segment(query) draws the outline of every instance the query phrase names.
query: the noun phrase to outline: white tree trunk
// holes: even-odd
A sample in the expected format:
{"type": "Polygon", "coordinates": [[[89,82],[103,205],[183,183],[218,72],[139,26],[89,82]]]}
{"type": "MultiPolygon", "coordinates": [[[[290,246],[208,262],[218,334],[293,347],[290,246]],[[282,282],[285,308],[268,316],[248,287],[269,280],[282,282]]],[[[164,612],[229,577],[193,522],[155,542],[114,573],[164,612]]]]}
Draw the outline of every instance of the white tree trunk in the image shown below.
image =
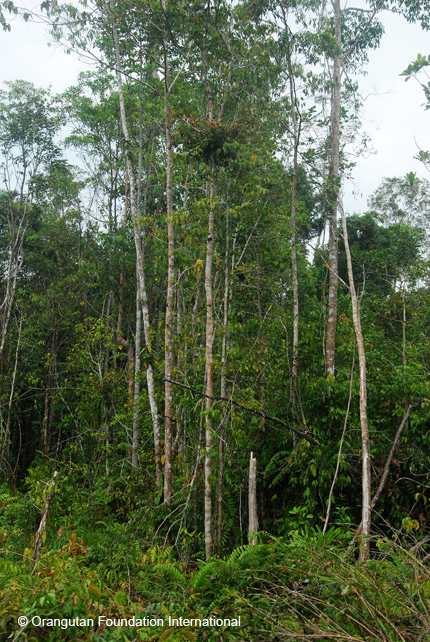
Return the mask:
{"type": "Polygon", "coordinates": [[[352,308],[353,322],[356,337],[359,363],[360,399],[360,418],[362,445],[362,532],[363,540],[360,549],[360,560],[364,561],[368,559],[370,554],[370,542],[369,538],[371,530],[371,472],[370,443],[367,410],[367,394],[366,361],[364,342],[361,325],[359,301],[356,293],[353,274],[351,254],[349,246],[346,217],[342,206],[341,213],[344,243],[347,262],[348,277],[352,308]]]}
{"type": "Polygon", "coordinates": [[[295,78],[292,66],[290,42],[288,44],[288,69],[291,110],[291,116],[293,127],[293,172],[291,198],[291,254],[292,270],[293,292],[293,348],[291,378],[291,397],[294,413],[298,419],[297,400],[297,389],[299,346],[299,291],[297,261],[296,228],[297,196],[297,173],[298,161],[299,129],[297,118],[295,78]]]}
{"type": "Polygon", "coordinates": [[[331,110],[331,155],[327,199],[329,214],[329,284],[327,330],[326,339],[325,362],[326,375],[335,375],[335,361],[337,314],[338,270],[337,214],[340,177],[339,167],[340,151],[340,108],[341,68],[341,19],[340,0],[332,0],[334,15],[336,54],[335,52],[333,63],[331,110]]]}
{"type": "Polygon", "coordinates": [[[174,272],[175,268],[174,257],[173,203],[172,192],[172,180],[173,168],[172,145],[170,125],[170,114],[167,101],[167,96],[165,96],[165,121],[167,156],[167,182],[166,186],[167,202],[168,261],[167,292],[165,323],[165,416],[164,452],[165,456],[164,469],[164,502],[170,502],[172,491],[172,447],[173,435],[172,414],[173,410],[172,399],[172,386],[171,382],[173,370],[173,317],[174,295],[174,272]]]}
{"type": "MultiPolygon", "coordinates": [[[[161,484],[160,429],[156,399],[153,367],[151,362],[152,354],[152,343],[150,331],[150,322],[145,277],[142,247],[141,242],[141,228],[138,213],[131,146],[131,141],[128,129],[125,111],[124,95],[122,81],[119,44],[117,31],[115,25],[115,20],[112,20],[112,29],[116,59],[116,71],[120,110],[121,123],[126,146],[126,161],[130,192],[130,206],[133,223],[138,279],[142,309],[144,335],[147,352],[149,353],[146,372],[147,376],[147,385],[153,426],[157,489],[161,484]]],[[[110,6],[113,18],[114,10],[114,1],[110,0],[110,6]]]]}
{"type": "Polygon", "coordinates": [[[256,533],[258,532],[257,500],[257,461],[252,452],[250,453],[249,473],[249,499],[248,503],[249,513],[249,525],[248,529],[249,537],[249,543],[253,545],[257,543],[256,533]]]}
{"type": "Polygon", "coordinates": [[[205,408],[206,412],[205,419],[205,445],[204,482],[204,518],[205,550],[206,558],[211,557],[213,548],[212,525],[212,456],[211,451],[213,443],[213,436],[211,411],[213,404],[213,347],[214,333],[213,310],[213,282],[212,269],[214,238],[214,212],[215,190],[215,161],[212,165],[212,173],[210,183],[210,208],[208,216],[208,231],[206,251],[205,280],[206,306],[206,335],[205,358],[206,397],[205,408]]]}

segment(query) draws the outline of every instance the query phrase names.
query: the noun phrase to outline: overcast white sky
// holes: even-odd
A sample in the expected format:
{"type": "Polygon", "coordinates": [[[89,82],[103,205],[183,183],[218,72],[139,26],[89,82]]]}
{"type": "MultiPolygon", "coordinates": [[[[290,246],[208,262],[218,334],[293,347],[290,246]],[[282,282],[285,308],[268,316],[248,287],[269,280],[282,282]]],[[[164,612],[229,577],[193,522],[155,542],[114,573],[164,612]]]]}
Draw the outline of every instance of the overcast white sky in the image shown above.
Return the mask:
{"type": "MultiPolygon", "coordinates": [[[[423,110],[424,95],[417,82],[411,79],[408,83],[399,75],[418,54],[430,54],[430,34],[422,31],[418,25],[411,25],[399,16],[384,12],[381,17],[385,30],[380,49],[371,52],[367,75],[359,78],[361,96],[365,98],[362,117],[364,131],[369,135],[375,153],[357,159],[357,165],[353,172],[353,180],[346,183],[344,190],[344,204],[348,212],[365,210],[368,196],[377,188],[383,177],[402,176],[409,171],[414,171],[420,176],[430,178],[423,165],[414,159],[419,147],[430,150],[430,111],[423,110]]],[[[47,46],[49,37],[46,27],[31,22],[24,24],[14,20],[11,33],[0,32],[0,81],[22,79],[33,82],[36,86],[47,87],[51,84],[53,92],[59,92],[76,82],[79,71],[90,68],[73,54],[67,55],[57,45],[47,46]]],[[[363,6],[363,0],[350,0],[349,6],[363,6]]]]}
{"type": "MultiPolygon", "coordinates": [[[[360,92],[365,99],[362,112],[363,129],[370,135],[373,148],[376,153],[357,159],[357,165],[353,172],[353,182],[345,184],[344,203],[348,210],[362,211],[366,207],[368,197],[379,185],[383,177],[402,176],[413,170],[418,176],[430,179],[430,175],[419,161],[413,159],[421,148],[430,151],[430,111],[425,111],[423,105],[425,101],[423,90],[413,78],[405,83],[405,78],[399,75],[418,54],[430,54],[430,33],[424,31],[417,25],[408,24],[402,17],[384,11],[380,17],[385,29],[380,48],[369,53],[368,75],[359,78],[360,92]]],[[[358,2],[352,2],[350,6],[357,6],[358,2]]]]}

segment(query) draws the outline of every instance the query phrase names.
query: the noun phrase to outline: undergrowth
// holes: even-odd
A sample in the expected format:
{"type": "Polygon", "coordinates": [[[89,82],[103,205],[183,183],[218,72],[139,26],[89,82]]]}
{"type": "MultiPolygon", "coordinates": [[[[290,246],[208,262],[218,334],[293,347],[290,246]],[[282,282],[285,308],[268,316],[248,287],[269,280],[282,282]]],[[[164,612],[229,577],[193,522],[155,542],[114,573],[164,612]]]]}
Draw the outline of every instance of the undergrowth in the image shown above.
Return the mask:
{"type": "Polygon", "coordinates": [[[157,546],[150,542],[150,531],[155,525],[148,520],[149,510],[141,516],[137,507],[130,510],[127,521],[113,512],[110,503],[82,491],[79,498],[79,511],[63,498],[53,499],[41,557],[33,570],[32,551],[45,491],[34,482],[28,494],[14,495],[3,486],[0,495],[0,640],[36,642],[139,640],[177,642],[188,640],[253,642],[298,640],[392,642],[430,642],[430,575],[427,546],[414,546],[410,528],[372,541],[372,559],[365,564],[359,563],[349,544],[353,535],[350,527],[333,527],[324,534],[314,526],[295,530],[286,538],[276,538],[267,533],[259,533],[257,545],[240,545],[222,558],[200,559],[198,541],[194,551],[167,542],[164,533],[157,546]],[[63,628],[59,625],[19,626],[16,619],[21,615],[53,619],[94,618],[95,626],[63,628]],[[170,627],[168,617],[240,619],[240,626],[170,627]],[[157,618],[164,623],[151,626],[110,627],[96,624],[99,616],[114,618],[157,618]]]}

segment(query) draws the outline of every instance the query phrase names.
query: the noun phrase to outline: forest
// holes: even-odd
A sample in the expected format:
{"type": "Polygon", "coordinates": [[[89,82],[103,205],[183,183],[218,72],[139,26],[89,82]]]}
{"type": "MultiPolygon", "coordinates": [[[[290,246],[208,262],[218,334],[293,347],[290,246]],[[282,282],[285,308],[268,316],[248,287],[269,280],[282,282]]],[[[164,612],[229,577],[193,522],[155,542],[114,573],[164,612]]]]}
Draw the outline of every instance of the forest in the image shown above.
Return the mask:
{"type": "MultiPolygon", "coordinates": [[[[430,642],[430,263],[430,181],[411,171],[401,177],[383,175],[364,212],[344,211],[343,188],[367,142],[360,121],[360,82],[370,51],[379,47],[388,10],[430,29],[430,3],[426,0],[367,0],[356,5],[333,0],[81,0],[71,4],[46,0],[32,12],[6,0],[0,3],[1,38],[9,38],[13,19],[46,21],[55,42],[93,62],[61,95],[22,79],[2,84],[0,103],[0,640],[23,641],[305,641],[430,642]]],[[[408,67],[397,72],[422,87],[423,110],[430,109],[429,57],[411,49],[408,67]]],[[[430,150],[417,150],[424,170],[430,170],[430,150]]]]}

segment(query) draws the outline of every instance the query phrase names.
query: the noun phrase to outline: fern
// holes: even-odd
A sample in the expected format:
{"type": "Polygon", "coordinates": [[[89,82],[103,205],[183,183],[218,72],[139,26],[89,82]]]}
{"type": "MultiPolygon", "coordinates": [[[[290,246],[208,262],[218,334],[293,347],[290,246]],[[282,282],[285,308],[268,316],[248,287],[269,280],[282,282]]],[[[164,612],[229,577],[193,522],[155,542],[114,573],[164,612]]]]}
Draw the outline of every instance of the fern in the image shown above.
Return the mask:
{"type": "Polygon", "coordinates": [[[181,571],[173,563],[169,562],[155,564],[152,570],[156,573],[158,573],[163,576],[169,580],[173,583],[177,583],[183,590],[185,587],[185,577],[181,571]]]}
{"type": "Polygon", "coordinates": [[[234,530],[237,523],[237,504],[234,500],[233,496],[228,495],[223,498],[223,517],[222,540],[222,544],[224,548],[226,546],[230,537],[233,536],[232,539],[234,539],[234,530]]]}
{"type": "Polygon", "coordinates": [[[0,494],[0,508],[4,509],[14,502],[18,501],[17,497],[12,495],[9,492],[0,494]]]}
{"type": "Polygon", "coordinates": [[[142,562],[145,563],[149,562],[151,564],[158,564],[168,560],[172,552],[172,547],[167,547],[164,549],[158,546],[153,547],[148,549],[142,557],[142,562]]]}
{"type": "Polygon", "coordinates": [[[282,481],[288,471],[290,467],[288,459],[291,455],[291,451],[281,450],[276,453],[271,459],[267,465],[264,471],[264,478],[267,479],[271,476],[274,475],[269,484],[269,488],[275,487],[278,483],[282,481]]]}
{"type": "Polygon", "coordinates": [[[259,540],[260,538],[260,543],[254,545],[250,544],[243,545],[233,550],[228,559],[226,564],[230,565],[235,562],[239,563],[240,567],[245,567],[248,560],[252,558],[257,559],[260,564],[267,556],[269,554],[274,552],[274,547],[270,544],[261,541],[264,537],[269,537],[271,541],[275,541],[281,547],[286,545],[276,538],[263,531],[256,534],[259,540]]]}
{"type": "Polygon", "coordinates": [[[207,563],[200,569],[195,577],[192,582],[192,586],[194,590],[202,589],[207,588],[211,586],[211,578],[218,575],[225,565],[225,560],[217,559],[207,563]]]}
{"type": "Polygon", "coordinates": [[[240,568],[246,570],[261,565],[265,560],[267,556],[267,545],[254,545],[256,546],[249,545],[247,549],[243,552],[238,561],[240,568]]]}
{"type": "Polygon", "coordinates": [[[227,564],[231,565],[231,564],[239,559],[244,552],[248,549],[250,545],[248,544],[249,545],[244,545],[240,546],[233,550],[229,557],[227,561],[227,564]]]}

